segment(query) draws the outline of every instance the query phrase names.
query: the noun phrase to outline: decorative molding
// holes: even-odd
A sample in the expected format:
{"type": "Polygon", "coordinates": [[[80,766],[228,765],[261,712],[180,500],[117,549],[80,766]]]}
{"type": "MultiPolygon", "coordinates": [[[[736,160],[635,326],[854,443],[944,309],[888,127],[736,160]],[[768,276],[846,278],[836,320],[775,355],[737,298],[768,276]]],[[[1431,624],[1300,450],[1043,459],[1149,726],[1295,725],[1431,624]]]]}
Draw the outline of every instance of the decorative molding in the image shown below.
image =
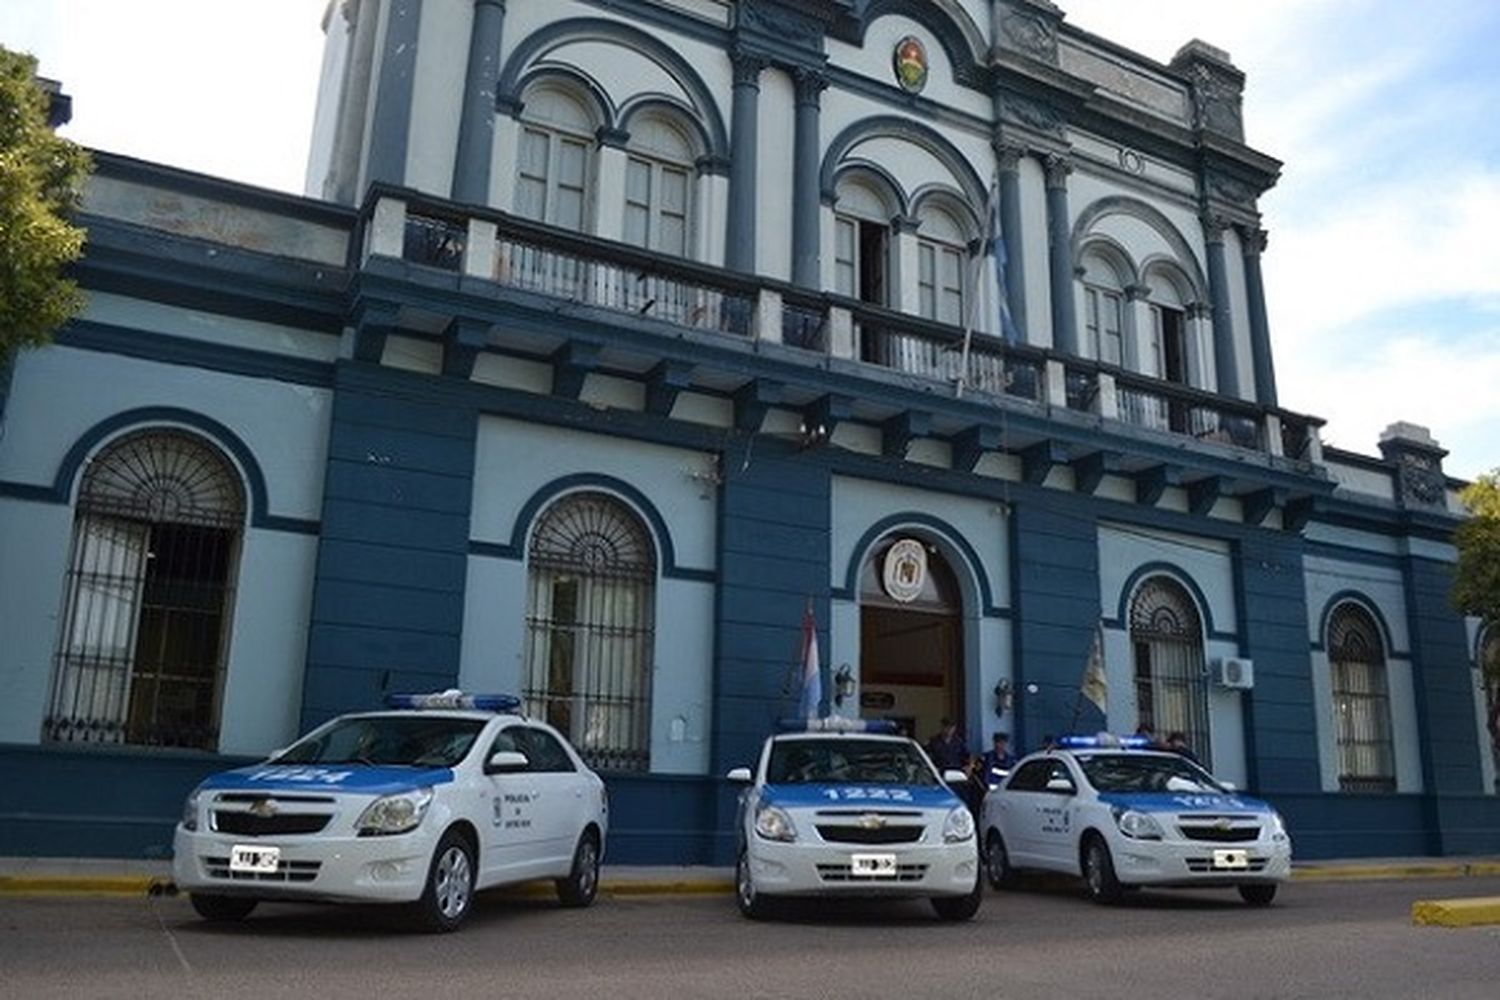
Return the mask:
{"type": "Polygon", "coordinates": [[[931,415],[927,412],[907,410],[885,421],[882,425],[882,450],[885,457],[900,460],[905,460],[914,441],[929,434],[931,426],[931,415]]]}
{"type": "Polygon", "coordinates": [[[951,439],[952,462],[955,469],[965,472],[973,472],[984,455],[1000,448],[1003,440],[1002,429],[994,425],[982,424],[967,429],[951,439]]]}
{"type": "Polygon", "coordinates": [[[847,153],[857,144],[873,138],[894,138],[910,142],[925,149],[947,168],[962,188],[964,195],[977,210],[987,202],[987,187],[972,164],[952,142],[931,127],[907,118],[890,115],[878,115],[856,121],[843,129],[827,146],[820,174],[820,183],[825,192],[835,190],[834,176],[844,164],[847,153]]]}
{"type": "MultiPolygon", "coordinates": [[[[907,512],[886,516],[866,530],[854,547],[844,575],[844,586],[829,594],[835,600],[858,600],[860,573],[871,549],[882,539],[899,531],[908,534],[925,535],[953,551],[943,555],[952,563],[960,563],[968,569],[976,586],[978,600],[981,606],[978,611],[986,617],[1009,618],[1009,610],[995,605],[992,587],[981,558],[966,536],[945,521],[927,513],[907,512]]],[[[952,565],[956,573],[959,565],[952,565]]]]}
{"type": "MultiPolygon", "coordinates": [[[[1172,250],[1172,260],[1191,284],[1194,298],[1200,301],[1209,299],[1207,278],[1197,256],[1184,236],[1163,212],[1146,202],[1134,197],[1122,195],[1110,195],[1090,203],[1079,215],[1073,226],[1071,241],[1074,261],[1080,259],[1083,245],[1103,218],[1112,214],[1122,214],[1135,217],[1156,231],[1172,250]]],[[[1149,262],[1142,272],[1151,270],[1149,262]]]]}
{"type": "Polygon", "coordinates": [[[763,55],[747,51],[737,46],[730,54],[733,87],[750,86],[758,90],[760,85],[760,75],[767,67],[770,61],[763,55]]]}
{"type": "Polygon", "coordinates": [[[1233,225],[1232,221],[1219,214],[1206,212],[1201,215],[1200,219],[1206,242],[1210,244],[1218,243],[1222,244],[1225,234],[1233,225]]]}
{"type": "Polygon", "coordinates": [[[1067,118],[1060,109],[1050,103],[1019,95],[1012,92],[1005,92],[999,100],[999,116],[1001,123],[1026,128],[1053,135],[1059,135],[1067,118]]]}
{"type": "Polygon", "coordinates": [[[1244,225],[1236,227],[1241,242],[1243,255],[1247,257],[1258,256],[1264,253],[1268,243],[1268,232],[1262,228],[1244,225]]]}
{"type": "Polygon", "coordinates": [[[797,106],[809,106],[815,108],[820,106],[821,94],[829,85],[828,75],[821,70],[803,66],[793,68],[792,74],[795,91],[795,102],[797,106]]]}
{"type": "Polygon", "coordinates": [[[1027,155],[1025,148],[997,138],[991,142],[995,153],[997,170],[1001,173],[1018,173],[1021,160],[1027,155]]]}
{"type": "Polygon", "coordinates": [[[1052,20],[1035,13],[1014,11],[1000,17],[999,22],[1003,39],[1009,41],[1013,48],[1038,61],[1054,64],[1058,62],[1057,24],[1052,20]]]}
{"type": "Polygon", "coordinates": [[[1253,211],[1255,202],[1261,192],[1258,188],[1245,180],[1217,173],[1208,173],[1206,180],[1208,191],[1211,196],[1244,209],[1253,211]]]}

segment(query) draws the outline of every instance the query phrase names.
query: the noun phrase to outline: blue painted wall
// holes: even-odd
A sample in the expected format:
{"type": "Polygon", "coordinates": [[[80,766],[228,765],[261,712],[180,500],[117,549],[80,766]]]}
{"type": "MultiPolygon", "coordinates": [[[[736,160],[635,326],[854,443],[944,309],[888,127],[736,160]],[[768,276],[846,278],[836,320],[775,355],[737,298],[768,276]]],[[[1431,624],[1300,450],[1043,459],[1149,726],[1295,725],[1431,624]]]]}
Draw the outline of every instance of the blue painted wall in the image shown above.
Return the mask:
{"type": "Polygon", "coordinates": [[[1300,537],[1265,531],[1250,533],[1238,543],[1235,564],[1236,586],[1243,652],[1254,662],[1255,688],[1247,695],[1246,732],[1250,788],[1264,794],[1312,793],[1320,791],[1314,698],[1309,659],[1306,599],[1300,537]]]}
{"type": "Polygon", "coordinates": [[[343,711],[379,707],[386,692],[442,690],[458,683],[477,414],[473,408],[401,392],[407,380],[357,362],[341,362],[337,368],[327,473],[302,702],[303,730],[343,711]]]}
{"type": "Polygon", "coordinates": [[[1105,716],[1091,703],[1078,697],[1085,667],[1101,616],[1098,576],[1098,531],[1095,516],[1088,506],[1061,496],[1057,501],[1027,498],[1014,502],[1011,515],[1012,587],[1013,631],[1015,649],[1017,745],[1026,751],[1035,748],[1047,734],[1097,731],[1105,726],[1105,716]]]}

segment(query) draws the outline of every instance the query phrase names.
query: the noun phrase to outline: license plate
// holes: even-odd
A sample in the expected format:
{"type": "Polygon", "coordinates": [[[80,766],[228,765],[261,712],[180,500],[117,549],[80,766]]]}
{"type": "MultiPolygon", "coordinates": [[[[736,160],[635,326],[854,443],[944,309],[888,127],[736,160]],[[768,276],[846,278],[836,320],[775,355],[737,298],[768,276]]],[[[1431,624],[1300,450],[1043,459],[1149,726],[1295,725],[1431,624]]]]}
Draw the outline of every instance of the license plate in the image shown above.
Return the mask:
{"type": "Polygon", "coordinates": [[[1241,870],[1248,868],[1248,856],[1246,850],[1214,850],[1213,855],[1213,868],[1224,870],[1241,870]]]}
{"type": "Polygon", "coordinates": [[[896,854],[853,854],[851,858],[851,875],[858,876],[884,878],[894,878],[897,873],[896,854]]]}
{"type": "Polygon", "coordinates": [[[234,845],[231,850],[229,869],[233,872],[262,873],[275,873],[278,869],[280,858],[280,849],[275,847],[240,845],[234,845]]]}

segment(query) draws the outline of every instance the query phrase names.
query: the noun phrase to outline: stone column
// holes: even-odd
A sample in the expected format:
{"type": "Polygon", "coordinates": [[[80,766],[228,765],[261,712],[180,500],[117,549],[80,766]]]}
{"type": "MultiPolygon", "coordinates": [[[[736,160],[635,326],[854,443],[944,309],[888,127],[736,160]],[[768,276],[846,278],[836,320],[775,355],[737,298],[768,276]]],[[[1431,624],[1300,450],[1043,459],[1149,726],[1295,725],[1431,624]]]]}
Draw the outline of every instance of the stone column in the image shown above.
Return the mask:
{"type": "Polygon", "coordinates": [[[422,7],[422,0],[394,0],[388,7],[384,46],[370,127],[366,176],[369,183],[405,184],[406,170],[422,7]]]}
{"type": "Polygon", "coordinates": [[[725,267],[752,274],[756,269],[757,254],[756,231],[756,206],[759,78],[767,63],[763,57],[736,51],[731,56],[733,71],[731,157],[729,184],[729,203],[726,224],[725,267]]]}
{"type": "Polygon", "coordinates": [[[1211,301],[1217,391],[1222,395],[1239,398],[1240,394],[1224,238],[1228,223],[1218,216],[1205,216],[1202,220],[1206,242],[1211,301]]]}
{"type": "Polygon", "coordinates": [[[1000,189],[1000,226],[1006,257],[1004,276],[1005,287],[998,292],[1005,297],[1013,324],[1013,334],[1023,342],[1027,341],[1027,314],[1024,267],[1024,243],[1021,216],[1021,200],[1019,162],[1025,151],[1015,146],[1001,146],[996,149],[1000,189]]]}
{"type": "Polygon", "coordinates": [[[1256,400],[1260,404],[1273,407],[1278,405],[1278,401],[1261,266],[1261,256],[1267,243],[1267,234],[1263,229],[1246,227],[1241,230],[1241,237],[1249,313],[1256,400]]]}
{"type": "Polygon", "coordinates": [[[1149,300],[1150,288],[1143,284],[1132,284],[1124,288],[1125,304],[1122,317],[1124,348],[1122,352],[1122,365],[1133,371],[1159,378],[1164,377],[1154,344],[1155,337],[1154,324],[1149,300]]]}
{"type": "Polygon", "coordinates": [[[500,69],[499,61],[506,0],[474,0],[474,14],[452,188],[453,200],[471,204],[488,204],[493,153],[496,88],[500,69]]]}
{"type": "Polygon", "coordinates": [[[1066,157],[1053,154],[1044,158],[1049,241],[1049,264],[1051,284],[1051,308],[1054,349],[1071,356],[1080,355],[1074,289],[1074,272],[1071,249],[1071,228],[1067,192],[1067,178],[1073,168],[1066,157]]]}
{"type": "Polygon", "coordinates": [[[796,285],[815,290],[821,286],[820,219],[821,215],[820,168],[821,149],[820,118],[821,93],[828,85],[827,76],[822,71],[800,66],[793,74],[795,87],[794,172],[792,207],[792,280],[796,285]]]}
{"type": "Polygon", "coordinates": [[[891,231],[894,242],[894,252],[893,256],[896,266],[891,269],[889,305],[893,308],[912,315],[921,315],[920,284],[920,252],[917,219],[899,215],[892,220],[891,231]]]}

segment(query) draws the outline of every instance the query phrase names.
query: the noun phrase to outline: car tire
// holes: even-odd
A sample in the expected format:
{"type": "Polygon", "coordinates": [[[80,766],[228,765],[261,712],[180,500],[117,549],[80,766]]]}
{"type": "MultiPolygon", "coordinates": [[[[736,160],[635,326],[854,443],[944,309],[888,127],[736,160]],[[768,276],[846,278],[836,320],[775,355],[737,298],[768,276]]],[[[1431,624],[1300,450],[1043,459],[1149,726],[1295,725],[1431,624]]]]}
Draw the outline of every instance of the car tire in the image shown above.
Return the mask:
{"type": "Polygon", "coordinates": [[[1118,880],[1108,846],[1101,836],[1094,834],[1085,841],[1083,852],[1083,873],[1090,897],[1096,902],[1107,905],[1118,903],[1124,894],[1124,888],[1118,880]]]}
{"type": "Polygon", "coordinates": [[[244,919],[257,907],[258,900],[251,898],[199,893],[190,893],[191,905],[201,918],[207,921],[217,923],[234,923],[244,919]]]}
{"type": "Polygon", "coordinates": [[[443,933],[457,930],[472,908],[476,881],[475,853],[469,839],[456,830],[450,828],[442,837],[433,853],[424,890],[414,907],[417,924],[425,931],[443,933]]]}
{"type": "Polygon", "coordinates": [[[1276,895],[1278,888],[1277,884],[1255,883],[1253,884],[1244,884],[1237,887],[1240,895],[1244,902],[1254,907],[1266,907],[1272,903],[1276,895]]]}
{"type": "Polygon", "coordinates": [[[984,858],[986,875],[991,886],[997,889],[1014,888],[1018,881],[1018,874],[1009,861],[1008,851],[998,830],[991,830],[987,838],[984,858]]]}
{"type": "Polygon", "coordinates": [[[748,919],[757,920],[765,919],[769,914],[769,902],[755,889],[747,851],[743,849],[739,853],[736,865],[735,886],[736,903],[740,913],[748,919]]]}
{"type": "Polygon", "coordinates": [[[982,902],[984,890],[984,879],[976,873],[975,887],[971,892],[962,896],[953,896],[935,897],[930,900],[933,909],[939,918],[948,922],[958,922],[970,920],[977,914],[982,902]]]}
{"type": "Polygon", "coordinates": [[[599,885],[600,853],[597,835],[590,829],[582,834],[575,850],[570,874],[565,878],[556,880],[556,890],[563,906],[573,908],[584,908],[592,904],[596,897],[599,885]]]}

